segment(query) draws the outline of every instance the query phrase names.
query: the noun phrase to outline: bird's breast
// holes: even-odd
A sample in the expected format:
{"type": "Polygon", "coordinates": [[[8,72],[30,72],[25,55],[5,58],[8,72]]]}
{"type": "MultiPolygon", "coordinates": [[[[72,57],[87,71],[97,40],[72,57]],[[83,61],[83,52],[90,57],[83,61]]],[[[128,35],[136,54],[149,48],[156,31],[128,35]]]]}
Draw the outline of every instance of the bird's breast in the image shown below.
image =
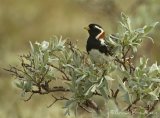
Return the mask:
{"type": "Polygon", "coordinates": [[[102,54],[99,50],[95,49],[91,49],[89,52],[89,55],[92,62],[102,64],[108,62],[108,56],[106,56],[103,52],[102,54]]]}

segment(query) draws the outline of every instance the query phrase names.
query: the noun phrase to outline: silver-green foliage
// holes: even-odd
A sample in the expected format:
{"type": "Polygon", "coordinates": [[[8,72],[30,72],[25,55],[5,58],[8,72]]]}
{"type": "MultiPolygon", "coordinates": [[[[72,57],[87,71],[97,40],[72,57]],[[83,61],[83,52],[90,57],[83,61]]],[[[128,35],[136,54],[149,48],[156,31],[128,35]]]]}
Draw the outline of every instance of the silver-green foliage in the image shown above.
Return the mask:
{"type": "Polygon", "coordinates": [[[111,46],[112,56],[113,60],[108,63],[100,64],[100,65],[92,63],[92,62],[87,54],[79,49],[75,44],[68,43],[60,37],[53,37],[49,42],[45,41],[41,43],[36,42],[34,44],[30,42],[31,49],[30,53],[26,56],[21,56],[22,62],[22,68],[18,69],[12,67],[11,72],[14,73],[18,80],[16,84],[25,93],[30,92],[34,94],[36,93],[43,94],[48,94],[54,92],[58,90],[53,82],[59,80],[63,82],[62,87],[58,87],[64,92],[69,90],[70,98],[66,98],[63,100],[67,100],[65,106],[67,115],[69,114],[70,108],[74,108],[76,112],[78,106],[82,107],[89,107],[99,113],[100,107],[96,107],[95,103],[91,102],[93,100],[93,96],[98,96],[103,98],[106,105],[106,109],[109,114],[111,109],[120,112],[128,111],[134,113],[138,112],[149,113],[152,107],[154,108],[154,102],[159,101],[160,87],[160,66],[155,63],[150,66],[147,64],[148,60],[142,56],[139,60],[139,63],[135,65],[132,61],[134,59],[134,55],[138,50],[138,45],[139,47],[145,38],[153,39],[148,36],[149,32],[155,27],[157,23],[140,28],[136,29],[132,29],[130,19],[124,14],[122,12],[121,16],[122,18],[120,24],[121,27],[120,32],[115,35],[115,39],[110,37],[106,38],[106,42],[111,46]],[[115,104],[116,108],[107,104],[111,99],[115,104]],[[125,103],[122,105],[118,103],[123,101],[125,103]],[[94,103],[91,107],[89,103],[94,103]],[[55,91],[51,88],[56,88],[55,91]],[[87,105],[87,101],[90,101],[87,105]]]}

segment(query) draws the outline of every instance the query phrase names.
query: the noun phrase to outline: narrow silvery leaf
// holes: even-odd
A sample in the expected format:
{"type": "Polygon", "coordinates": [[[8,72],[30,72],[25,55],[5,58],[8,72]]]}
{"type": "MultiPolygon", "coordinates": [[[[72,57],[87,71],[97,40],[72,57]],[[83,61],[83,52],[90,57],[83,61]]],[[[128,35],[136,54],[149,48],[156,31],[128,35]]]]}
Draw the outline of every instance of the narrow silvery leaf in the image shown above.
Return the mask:
{"type": "Polygon", "coordinates": [[[113,41],[111,37],[107,38],[109,39],[109,43],[115,46],[119,45],[117,43],[113,41]]]}
{"type": "Polygon", "coordinates": [[[49,46],[49,42],[45,41],[44,40],[41,44],[42,51],[43,51],[47,50],[49,46]]]}
{"type": "Polygon", "coordinates": [[[96,91],[97,85],[95,84],[91,90],[92,93],[96,91]]]}
{"type": "Polygon", "coordinates": [[[156,97],[159,97],[160,89],[158,86],[153,92],[158,96],[156,97]]]}
{"type": "Polygon", "coordinates": [[[111,96],[111,84],[106,80],[105,79],[104,84],[106,89],[106,93],[110,96],[111,96]]]}
{"type": "Polygon", "coordinates": [[[107,76],[104,76],[106,80],[108,80],[113,81],[114,79],[109,76],[105,75],[107,76]]]}
{"type": "Polygon", "coordinates": [[[54,62],[59,61],[59,58],[53,58],[49,57],[48,60],[49,63],[53,63],[54,62]]]}
{"type": "Polygon", "coordinates": [[[154,39],[148,36],[143,36],[141,37],[145,39],[149,39],[153,42],[151,43],[154,43],[154,39]]]}
{"type": "Polygon", "coordinates": [[[131,104],[132,103],[131,96],[127,91],[124,95],[124,100],[129,104],[131,104]]]}
{"type": "Polygon", "coordinates": [[[144,28],[139,28],[135,30],[135,32],[143,34],[144,32],[144,28]]]}
{"type": "Polygon", "coordinates": [[[18,88],[23,89],[23,85],[20,83],[17,82],[15,83],[18,88]]]}
{"type": "Polygon", "coordinates": [[[120,23],[123,28],[125,28],[125,30],[128,30],[127,26],[121,22],[120,23]]]}
{"type": "Polygon", "coordinates": [[[151,92],[148,94],[152,97],[149,99],[154,101],[155,100],[159,100],[158,96],[153,92],[151,92]]]}
{"type": "Polygon", "coordinates": [[[31,48],[32,52],[34,52],[34,48],[32,43],[33,42],[29,41],[31,48]]]}
{"type": "Polygon", "coordinates": [[[24,88],[26,91],[30,91],[32,87],[32,82],[30,81],[26,82],[25,83],[24,88]]]}
{"type": "Polygon", "coordinates": [[[158,68],[157,62],[153,64],[150,68],[149,73],[151,73],[155,71],[159,71],[159,66],[158,68]]]}
{"type": "Polygon", "coordinates": [[[82,76],[76,80],[76,83],[78,83],[86,77],[86,75],[84,75],[82,76]]]}
{"type": "Polygon", "coordinates": [[[103,97],[107,100],[108,98],[108,96],[105,91],[104,87],[100,88],[99,90],[103,97]]]}
{"type": "Polygon", "coordinates": [[[151,81],[156,82],[160,82],[160,78],[155,78],[151,79],[151,81]]]}
{"type": "Polygon", "coordinates": [[[93,84],[93,85],[89,87],[89,88],[85,94],[85,96],[89,95],[89,94],[97,88],[94,88],[98,85],[93,84]],[[93,89],[93,90],[92,91],[92,89],[93,89]]]}
{"type": "Polygon", "coordinates": [[[65,115],[70,115],[70,111],[69,108],[66,108],[66,110],[64,114],[65,115]]]}
{"type": "Polygon", "coordinates": [[[127,16],[123,13],[121,13],[121,16],[123,24],[124,24],[123,27],[130,32],[131,32],[131,28],[130,23],[131,22],[128,16],[127,16]]]}
{"type": "Polygon", "coordinates": [[[123,13],[121,13],[121,17],[123,22],[127,22],[128,17],[123,13]]]}
{"type": "Polygon", "coordinates": [[[78,105],[75,101],[73,104],[73,105],[75,117],[77,117],[77,110],[79,106],[78,105]]]}
{"type": "Polygon", "coordinates": [[[74,101],[75,100],[67,100],[65,104],[64,108],[68,108],[74,101]]]}
{"type": "Polygon", "coordinates": [[[137,47],[136,46],[132,46],[132,49],[134,53],[137,52],[137,47]]]}
{"type": "Polygon", "coordinates": [[[38,53],[39,55],[40,51],[40,47],[39,43],[36,42],[34,45],[34,53],[38,53]]]}
{"type": "Polygon", "coordinates": [[[143,27],[145,34],[147,34],[160,22],[156,22],[153,24],[148,26],[144,26],[144,29],[143,27]]]}
{"type": "Polygon", "coordinates": [[[119,113],[118,108],[114,100],[112,99],[111,99],[107,101],[107,106],[111,113],[113,112],[117,112],[118,114],[118,111],[119,113]]]}
{"type": "Polygon", "coordinates": [[[74,66],[73,66],[69,64],[62,65],[65,67],[69,67],[73,69],[75,69],[74,66]]]}
{"type": "Polygon", "coordinates": [[[43,59],[44,65],[48,63],[49,56],[49,52],[47,51],[45,51],[43,57],[43,59]]]}
{"type": "Polygon", "coordinates": [[[128,91],[125,85],[125,83],[123,83],[123,82],[118,76],[117,79],[121,88],[123,88],[124,91],[128,91]]]}
{"type": "Polygon", "coordinates": [[[140,59],[140,66],[138,66],[142,69],[147,67],[148,62],[148,58],[142,57],[140,59]]]}
{"type": "Polygon", "coordinates": [[[100,88],[103,87],[104,83],[104,78],[101,78],[100,81],[97,86],[98,87],[100,88]]]}

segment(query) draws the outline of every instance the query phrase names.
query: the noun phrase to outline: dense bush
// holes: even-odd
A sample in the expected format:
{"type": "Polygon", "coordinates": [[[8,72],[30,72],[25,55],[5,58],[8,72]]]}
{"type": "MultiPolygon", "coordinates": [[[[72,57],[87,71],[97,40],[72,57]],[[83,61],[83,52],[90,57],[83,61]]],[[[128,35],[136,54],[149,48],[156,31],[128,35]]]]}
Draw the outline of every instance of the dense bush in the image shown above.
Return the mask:
{"type": "Polygon", "coordinates": [[[30,41],[31,50],[29,54],[20,56],[21,62],[20,67],[11,66],[10,69],[5,69],[12,73],[16,78],[16,86],[22,90],[22,95],[24,96],[29,93],[31,94],[29,98],[26,101],[30,100],[34,94],[51,94],[55,101],[48,107],[52,106],[56,102],[62,100],[66,100],[64,107],[66,111],[66,114],[69,114],[71,109],[74,109],[74,113],[77,114],[77,109],[81,108],[88,112],[94,111],[97,115],[104,117],[109,116],[131,117],[136,115],[144,117],[147,116],[154,116],[154,110],[159,101],[160,87],[160,67],[155,63],[151,65],[148,64],[148,59],[144,57],[141,57],[137,60],[135,60],[134,55],[138,52],[138,48],[145,39],[149,39],[154,40],[147,34],[156,26],[157,22],[151,25],[145,26],[141,28],[136,29],[132,29],[130,20],[127,16],[122,13],[121,15],[120,28],[119,33],[106,37],[106,43],[111,47],[113,55],[109,57],[109,63],[99,64],[94,64],[90,59],[87,53],[80,50],[76,45],[72,43],[57,37],[53,37],[49,42],[45,41],[41,43],[37,42],[33,44],[30,41]],[[99,105],[96,99],[101,99],[99,98],[104,98],[104,105],[99,105]],[[56,81],[58,81],[62,84],[56,85],[56,81]],[[57,94],[57,92],[61,93],[63,94],[57,94]]]}

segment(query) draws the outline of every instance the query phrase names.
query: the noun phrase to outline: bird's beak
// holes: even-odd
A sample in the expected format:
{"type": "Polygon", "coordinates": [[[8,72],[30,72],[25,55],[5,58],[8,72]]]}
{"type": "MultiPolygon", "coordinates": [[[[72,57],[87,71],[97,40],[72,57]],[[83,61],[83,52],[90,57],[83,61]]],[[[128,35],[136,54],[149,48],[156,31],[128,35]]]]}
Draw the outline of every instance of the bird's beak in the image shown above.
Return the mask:
{"type": "Polygon", "coordinates": [[[88,27],[84,27],[84,29],[88,31],[89,30],[91,29],[88,27]]]}

